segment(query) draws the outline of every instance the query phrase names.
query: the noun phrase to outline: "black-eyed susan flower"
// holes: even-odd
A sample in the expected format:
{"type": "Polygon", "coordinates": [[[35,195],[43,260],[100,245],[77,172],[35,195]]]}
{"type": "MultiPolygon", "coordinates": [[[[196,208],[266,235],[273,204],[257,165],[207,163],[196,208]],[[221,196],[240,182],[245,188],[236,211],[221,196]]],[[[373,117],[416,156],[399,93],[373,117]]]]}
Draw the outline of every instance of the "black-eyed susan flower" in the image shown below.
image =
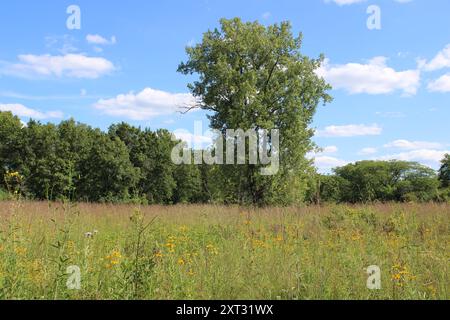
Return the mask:
{"type": "Polygon", "coordinates": [[[115,266],[119,265],[122,258],[122,256],[119,250],[113,250],[113,252],[109,255],[105,257],[106,262],[105,267],[108,269],[110,269],[114,267],[115,266]]]}

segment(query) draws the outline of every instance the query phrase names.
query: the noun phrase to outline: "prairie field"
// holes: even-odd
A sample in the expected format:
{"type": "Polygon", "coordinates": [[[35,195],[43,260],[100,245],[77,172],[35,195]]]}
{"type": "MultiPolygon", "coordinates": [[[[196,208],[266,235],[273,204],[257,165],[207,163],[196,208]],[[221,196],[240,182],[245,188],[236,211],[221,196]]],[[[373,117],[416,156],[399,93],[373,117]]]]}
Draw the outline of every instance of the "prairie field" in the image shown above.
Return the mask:
{"type": "Polygon", "coordinates": [[[450,204],[410,204],[338,205],[282,208],[250,208],[213,206],[146,206],[9,201],[0,203],[0,299],[275,299],[449,299],[449,232],[450,204]],[[374,265],[381,270],[381,289],[369,291],[367,268],[374,265]]]}

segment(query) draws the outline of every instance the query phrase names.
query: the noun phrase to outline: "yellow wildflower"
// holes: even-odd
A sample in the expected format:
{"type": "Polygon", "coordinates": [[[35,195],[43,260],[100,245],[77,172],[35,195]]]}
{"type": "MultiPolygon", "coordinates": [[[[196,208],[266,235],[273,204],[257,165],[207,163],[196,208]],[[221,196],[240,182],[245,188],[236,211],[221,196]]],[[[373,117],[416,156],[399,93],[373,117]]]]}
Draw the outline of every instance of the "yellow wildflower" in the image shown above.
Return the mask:
{"type": "Polygon", "coordinates": [[[27,248],[23,247],[16,247],[15,249],[15,253],[20,256],[22,256],[26,254],[27,252],[27,248]]]}
{"type": "Polygon", "coordinates": [[[194,273],[192,269],[189,269],[188,274],[190,276],[194,276],[195,275],[195,271],[194,273]]]}
{"type": "Polygon", "coordinates": [[[391,280],[393,281],[395,285],[399,287],[403,287],[407,282],[415,279],[416,277],[410,273],[410,272],[406,266],[399,263],[397,263],[392,266],[392,273],[391,280]]]}
{"type": "Polygon", "coordinates": [[[353,241],[357,241],[361,239],[361,233],[360,235],[357,231],[356,233],[353,233],[351,237],[352,242],[353,241]]]}
{"type": "Polygon", "coordinates": [[[165,246],[168,248],[169,252],[170,253],[176,252],[175,251],[175,247],[176,247],[175,243],[171,242],[167,242],[165,246]]]}
{"type": "Polygon", "coordinates": [[[253,247],[258,248],[268,248],[267,244],[260,240],[254,239],[252,243],[253,243],[253,247]]]}
{"type": "Polygon", "coordinates": [[[206,248],[210,254],[216,255],[218,254],[218,250],[214,245],[210,244],[209,243],[206,247],[206,248]]]}
{"type": "Polygon", "coordinates": [[[122,256],[119,250],[113,250],[113,252],[109,255],[105,257],[105,259],[107,262],[105,266],[107,269],[111,269],[112,267],[117,265],[120,264],[120,259],[121,261],[122,256]]]}

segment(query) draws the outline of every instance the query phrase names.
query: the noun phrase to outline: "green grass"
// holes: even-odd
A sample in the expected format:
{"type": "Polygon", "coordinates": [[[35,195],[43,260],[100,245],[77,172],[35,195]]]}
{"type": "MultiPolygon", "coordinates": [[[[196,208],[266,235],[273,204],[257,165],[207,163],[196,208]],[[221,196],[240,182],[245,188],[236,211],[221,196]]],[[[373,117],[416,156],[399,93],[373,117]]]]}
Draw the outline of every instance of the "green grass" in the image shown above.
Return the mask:
{"type": "Polygon", "coordinates": [[[323,207],[249,209],[217,206],[136,207],[123,205],[53,204],[14,201],[0,203],[0,299],[449,299],[449,285],[448,270],[450,234],[449,229],[450,205],[418,205],[329,206],[323,207]],[[366,268],[377,264],[381,269],[382,290],[368,290],[366,284],[367,279],[366,268]],[[66,285],[67,279],[66,268],[73,264],[81,269],[81,290],[69,290],[66,285]],[[93,237],[86,237],[86,232],[93,232],[93,237]]]}
{"type": "Polygon", "coordinates": [[[9,199],[9,194],[4,190],[0,188],[0,201],[4,201],[9,199]]]}

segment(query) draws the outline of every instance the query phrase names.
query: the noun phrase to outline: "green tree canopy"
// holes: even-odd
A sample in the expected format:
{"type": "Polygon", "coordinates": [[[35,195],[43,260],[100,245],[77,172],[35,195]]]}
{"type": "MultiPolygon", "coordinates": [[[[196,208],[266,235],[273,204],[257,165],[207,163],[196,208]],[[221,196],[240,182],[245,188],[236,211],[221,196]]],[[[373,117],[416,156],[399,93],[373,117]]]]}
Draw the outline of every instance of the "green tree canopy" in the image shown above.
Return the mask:
{"type": "Polygon", "coordinates": [[[342,179],[339,187],[340,193],[340,201],[355,203],[359,202],[382,201],[428,201],[436,199],[438,191],[438,183],[435,171],[418,163],[401,161],[362,161],[335,169],[336,176],[342,179]]]}
{"type": "Polygon", "coordinates": [[[305,174],[310,162],[305,159],[305,154],[312,149],[311,139],[313,132],[309,127],[319,103],[329,102],[331,98],[326,91],[331,88],[314,71],[320,67],[323,58],[311,59],[301,54],[302,34],[295,38],[292,33],[290,23],[286,22],[266,27],[256,22],[243,23],[239,18],[228,20],[223,18],[220,22],[221,28],[206,32],[201,43],[187,49],[188,61],[180,64],[178,71],[184,74],[198,74],[198,80],[188,85],[198,102],[190,108],[201,108],[208,111],[211,128],[220,130],[224,136],[227,129],[264,130],[278,129],[280,133],[280,170],[277,175],[269,177],[259,175],[261,165],[220,166],[228,180],[222,187],[234,190],[234,197],[237,201],[261,204],[282,203],[289,203],[303,197],[305,174]]]}
{"type": "Polygon", "coordinates": [[[444,188],[450,187],[450,154],[446,154],[444,158],[441,162],[441,166],[439,172],[439,179],[441,183],[444,188]]]}
{"type": "Polygon", "coordinates": [[[21,151],[23,147],[23,131],[22,129],[23,125],[18,117],[14,116],[11,112],[0,112],[0,186],[6,187],[4,184],[5,182],[3,178],[7,170],[17,171],[18,170],[22,161],[21,156],[21,151]]]}

